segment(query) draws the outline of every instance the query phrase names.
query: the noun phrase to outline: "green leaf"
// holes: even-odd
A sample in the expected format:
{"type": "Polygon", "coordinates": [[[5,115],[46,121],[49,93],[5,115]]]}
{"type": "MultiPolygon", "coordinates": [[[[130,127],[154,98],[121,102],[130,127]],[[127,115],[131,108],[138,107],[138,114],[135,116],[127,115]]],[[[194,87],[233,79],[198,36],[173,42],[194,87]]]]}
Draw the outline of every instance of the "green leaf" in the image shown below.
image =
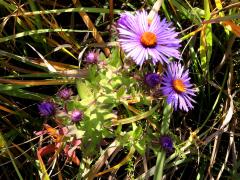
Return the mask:
{"type": "Polygon", "coordinates": [[[19,98],[28,99],[32,100],[41,101],[49,97],[49,96],[43,94],[35,93],[21,89],[14,89],[16,90],[8,91],[3,91],[0,93],[5,94],[11,96],[17,97],[19,98]]]}
{"type": "Polygon", "coordinates": [[[97,79],[96,76],[97,78],[97,73],[99,73],[97,69],[97,66],[93,65],[94,66],[89,66],[87,80],[92,83],[94,84],[97,79]]]}
{"type": "MultiPolygon", "coordinates": [[[[185,2],[186,1],[178,0],[173,0],[171,1],[174,6],[179,10],[180,14],[181,14],[186,18],[190,20],[195,24],[199,24],[201,23],[201,19],[200,18],[196,12],[191,10],[192,8],[193,7],[189,7],[185,2]]],[[[184,19],[183,16],[182,18],[184,19]]]]}
{"type": "Polygon", "coordinates": [[[135,149],[137,150],[139,154],[144,155],[145,151],[145,147],[146,149],[145,145],[145,141],[141,140],[142,141],[138,141],[138,142],[134,144],[135,149]]]}
{"type": "Polygon", "coordinates": [[[133,132],[133,138],[137,140],[138,139],[139,139],[143,132],[142,133],[142,128],[140,126],[136,128],[133,132]]]}
{"type": "Polygon", "coordinates": [[[132,117],[119,120],[115,121],[112,121],[111,127],[112,126],[114,126],[122,124],[127,124],[132,123],[139,120],[143,119],[153,114],[158,107],[158,105],[156,105],[156,106],[148,111],[138,115],[132,117]]]}
{"type": "Polygon", "coordinates": [[[19,38],[26,36],[38,35],[40,34],[54,32],[70,32],[81,33],[92,32],[87,30],[82,30],[66,29],[40,29],[36,30],[31,30],[22,32],[12,35],[1,38],[0,39],[0,43],[12,40],[16,40],[14,39],[19,38]]]}
{"type": "Polygon", "coordinates": [[[205,11],[203,9],[196,7],[195,7],[191,9],[191,13],[194,14],[196,14],[200,17],[205,17],[205,11]]]}
{"type": "Polygon", "coordinates": [[[114,89],[119,87],[119,86],[123,84],[122,78],[123,79],[121,76],[115,76],[117,77],[113,77],[111,80],[111,84],[114,89]]]}
{"type": "Polygon", "coordinates": [[[89,83],[87,82],[89,81],[85,81],[81,79],[77,79],[76,81],[77,89],[79,95],[81,99],[88,99],[92,97],[93,97],[92,89],[91,88],[89,83]]]}
{"type": "Polygon", "coordinates": [[[0,84],[1,93],[3,91],[11,91],[25,87],[27,87],[23,85],[19,85],[5,84],[0,84]]]}
{"type": "MultiPolygon", "coordinates": [[[[207,74],[209,67],[209,63],[211,58],[212,52],[212,28],[211,24],[206,24],[208,25],[203,25],[203,28],[201,32],[200,43],[200,51],[201,67],[204,74],[205,75],[207,74]]],[[[210,11],[209,2],[208,0],[204,0],[204,6],[205,16],[205,20],[209,20],[211,16],[210,11]]]]}
{"type": "Polygon", "coordinates": [[[117,99],[119,99],[125,94],[126,90],[126,86],[121,86],[117,91],[117,99]]]}
{"type": "Polygon", "coordinates": [[[15,161],[17,161],[13,156],[13,155],[8,146],[6,142],[4,137],[0,131],[0,144],[1,142],[0,146],[1,148],[5,148],[9,157],[10,157],[12,164],[17,174],[19,179],[22,180],[23,180],[23,178],[21,174],[15,161]]]}
{"type": "Polygon", "coordinates": [[[113,48],[112,50],[112,54],[110,58],[109,59],[109,64],[117,68],[121,66],[122,62],[121,63],[120,50],[119,48],[113,48]]]}
{"type": "MultiPolygon", "coordinates": [[[[18,16],[32,16],[37,15],[52,14],[69,13],[75,12],[80,13],[78,12],[83,12],[100,13],[109,13],[109,9],[107,8],[96,8],[78,7],[76,8],[69,8],[63,9],[65,8],[59,9],[54,9],[38,11],[30,12],[18,13],[18,16]]],[[[118,14],[124,11],[122,10],[113,9],[115,10],[113,12],[116,14],[118,14]]],[[[2,4],[2,0],[0,2],[0,4],[2,4]]],[[[16,7],[15,9],[17,9],[16,7]]]]}

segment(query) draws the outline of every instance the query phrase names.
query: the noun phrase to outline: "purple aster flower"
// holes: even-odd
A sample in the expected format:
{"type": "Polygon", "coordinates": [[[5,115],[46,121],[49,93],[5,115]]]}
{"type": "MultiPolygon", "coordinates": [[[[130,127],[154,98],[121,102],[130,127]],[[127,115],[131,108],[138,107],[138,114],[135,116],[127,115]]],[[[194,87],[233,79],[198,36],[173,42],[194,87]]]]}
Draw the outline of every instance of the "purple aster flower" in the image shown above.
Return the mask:
{"type": "Polygon", "coordinates": [[[159,74],[155,73],[151,73],[146,75],[145,76],[145,83],[151,88],[153,88],[159,84],[161,80],[159,74]]]}
{"type": "Polygon", "coordinates": [[[83,112],[79,110],[73,110],[71,115],[71,119],[73,122],[77,122],[83,119],[83,112]]]}
{"type": "Polygon", "coordinates": [[[179,63],[175,62],[172,63],[167,66],[167,70],[164,74],[162,78],[162,83],[161,81],[162,86],[161,89],[164,96],[167,96],[167,103],[172,105],[176,111],[179,106],[179,109],[186,111],[186,112],[193,108],[192,102],[196,102],[190,97],[195,95],[196,90],[193,89],[193,85],[190,82],[189,72],[188,70],[184,70],[183,66],[179,63]]]}
{"type": "Polygon", "coordinates": [[[94,51],[89,51],[86,56],[85,59],[86,62],[92,64],[94,64],[98,62],[99,54],[99,53],[93,50],[94,51]]]}
{"type": "Polygon", "coordinates": [[[173,150],[173,142],[171,137],[167,135],[164,135],[160,137],[160,144],[163,150],[165,150],[167,152],[172,152],[173,150]]]}
{"type": "Polygon", "coordinates": [[[127,56],[132,58],[136,63],[138,65],[142,66],[145,60],[149,59],[151,57],[153,64],[160,62],[161,64],[169,62],[168,58],[172,57],[180,59],[180,53],[178,49],[180,46],[180,40],[177,38],[178,34],[175,29],[170,27],[173,23],[168,23],[165,18],[160,22],[160,18],[157,13],[150,20],[146,11],[142,10],[143,11],[137,11],[135,16],[128,12],[123,13],[118,21],[119,41],[122,48],[127,54],[127,56]]]}
{"type": "Polygon", "coordinates": [[[57,95],[64,100],[68,100],[72,95],[73,93],[72,89],[68,88],[63,88],[65,89],[60,89],[62,90],[58,91],[57,95]]]}
{"type": "Polygon", "coordinates": [[[46,101],[43,102],[39,104],[38,105],[38,109],[41,116],[45,116],[45,117],[53,115],[55,112],[55,107],[54,103],[46,101]]]}

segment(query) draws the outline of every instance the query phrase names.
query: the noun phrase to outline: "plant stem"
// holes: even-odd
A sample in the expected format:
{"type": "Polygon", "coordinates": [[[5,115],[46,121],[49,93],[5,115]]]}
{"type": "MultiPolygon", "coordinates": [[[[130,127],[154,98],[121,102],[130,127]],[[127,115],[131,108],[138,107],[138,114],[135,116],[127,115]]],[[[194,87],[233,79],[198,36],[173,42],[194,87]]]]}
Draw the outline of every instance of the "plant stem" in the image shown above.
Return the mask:
{"type": "MultiPolygon", "coordinates": [[[[164,150],[160,150],[157,155],[156,167],[154,176],[154,180],[161,180],[163,175],[164,164],[166,156],[166,152],[164,150]]],[[[169,129],[170,118],[173,110],[172,111],[172,107],[166,103],[165,102],[163,113],[163,119],[161,129],[161,135],[166,134],[168,133],[169,129]]]]}

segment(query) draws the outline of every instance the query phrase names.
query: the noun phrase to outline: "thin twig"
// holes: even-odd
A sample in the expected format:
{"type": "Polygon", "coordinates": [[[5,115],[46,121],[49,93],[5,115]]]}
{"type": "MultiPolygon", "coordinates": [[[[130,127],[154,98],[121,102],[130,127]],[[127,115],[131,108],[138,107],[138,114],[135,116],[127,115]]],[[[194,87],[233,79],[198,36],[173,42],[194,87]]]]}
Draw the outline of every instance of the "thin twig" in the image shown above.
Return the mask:
{"type": "Polygon", "coordinates": [[[211,13],[211,17],[212,17],[220,12],[225,11],[225,10],[237,7],[240,7],[240,2],[236,2],[238,3],[234,3],[222,8],[223,9],[220,9],[211,13]]]}
{"type": "MultiPolygon", "coordinates": [[[[228,99],[229,108],[228,109],[227,114],[220,128],[221,129],[227,126],[229,126],[228,125],[232,118],[234,110],[234,107],[232,95],[232,91],[233,75],[234,71],[233,66],[233,59],[231,58],[229,58],[229,72],[227,84],[227,90],[229,98],[228,99]]],[[[232,146],[234,142],[234,132],[232,131],[230,131],[230,135],[228,148],[226,153],[225,160],[218,174],[217,179],[218,180],[220,179],[223,172],[225,168],[232,146]]],[[[233,35],[231,39],[235,39],[236,36],[233,35]]],[[[231,55],[231,50],[229,52],[231,55]]]]}
{"type": "MultiPolygon", "coordinates": [[[[232,58],[229,58],[231,54],[231,48],[233,44],[236,37],[234,34],[230,39],[228,43],[228,47],[226,51],[222,61],[218,67],[217,68],[218,72],[219,71],[224,63],[225,63],[226,59],[229,59],[229,70],[227,83],[227,87],[228,99],[226,102],[226,109],[224,113],[224,115],[227,109],[227,111],[226,115],[220,127],[221,130],[228,128],[228,125],[230,121],[232,118],[234,107],[233,102],[233,98],[231,94],[233,77],[233,67],[232,58]]],[[[220,143],[222,132],[215,137],[215,138],[213,151],[211,157],[210,164],[208,170],[208,175],[210,175],[210,179],[214,179],[213,178],[211,174],[211,170],[215,162],[215,160],[217,156],[218,148],[220,143]]],[[[227,162],[230,150],[231,150],[231,144],[229,144],[229,145],[225,159],[225,161],[217,177],[217,179],[219,179],[225,167],[225,163],[227,162]]]]}
{"type": "Polygon", "coordinates": [[[109,145],[109,146],[105,151],[99,158],[96,162],[95,165],[93,165],[88,173],[85,177],[86,179],[86,176],[88,180],[90,180],[94,179],[95,176],[97,172],[101,169],[105,162],[119,147],[119,143],[116,141],[115,141],[109,145]]]}
{"type": "Polygon", "coordinates": [[[217,180],[219,180],[221,176],[221,175],[223,172],[226,166],[226,162],[227,163],[230,152],[232,146],[233,140],[232,142],[233,138],[232,140],[231,136],[230,134],[230,139],[226,154],[225,158],[224,163],[223,163],[221,168],[216,179],[217,180]]]}

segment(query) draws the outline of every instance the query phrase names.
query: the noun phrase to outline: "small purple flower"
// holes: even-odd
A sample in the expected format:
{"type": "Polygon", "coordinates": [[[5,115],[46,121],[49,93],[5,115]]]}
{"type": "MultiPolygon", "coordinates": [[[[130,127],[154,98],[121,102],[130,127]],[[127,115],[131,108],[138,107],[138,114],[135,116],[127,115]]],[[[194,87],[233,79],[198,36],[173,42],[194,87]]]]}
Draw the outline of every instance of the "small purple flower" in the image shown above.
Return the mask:
{"type": "Polygon", "coordinates": [[[68,100],[72,95],[73,93],[72,89],[68,88],[63,88],[65,89],[60,89],[62,90],[58,91],[57,95],[64,100],[68,100]]]}
{"type": "Polygon", "coordinates": [[[160,137],[160,144],[163,150],[165,150],[167,152],[172,152],[173,150],[173,142],[171,137],[167,135],[164,135],[160,137]]]}
{"type": "Polygon", "coordinates": [[[83,119],[83,112],[79,110],[73,110],[71,115],[71,119],[73,122],[77,122],[83,119]]]}
{"type": "Polygon", "coordinates": [[[94,51],[89,51],[85,57],[85,60],[87,63],[94,64],[98,62],[99,54],[99,53],[93,50],[94,51]]]}
{"type": "Polygon", "coordinates": [[[43,102],[39,104],[38,105],[38,109],[41,116],[45,116],[45,117],[49,116],[54,115],[55,111],[55,107],[54,103],[46,101],[43,102]]]}
{"type": "Polygon", "coordinates": [[[171,27],[172,23],[168,23],[165,18],[161,21],[157,13],[151,19],[148,17],[148,13],[144,10],[138,11],[134,15],[128,12],[121,14],[120,18],[117,22],[118,26],[117,28],[119,33],[119,41],[122,48],[126,53],[128,57],[130,57],[134,60],[136,64],[142,66],[143,63],[151,57],[153,64],[160,62],[161,64],[169,62],[168,58],[172,57],[180,59],[180,53],[178,49],[181,45],[180,44],[180,40],[177,38],[178,34],[175,30],[176,29],[171,27]]]}
{"type": "Polygon", "coordinates": [[[196,102],[190,97],[192,96],[196,96],[195,94],[196,90],[193,89],[193,85],[190,82],[189,71],[187,70],[184,71],[184,67],[179,63],[175,62],[172,63],[167,66],[167,70],[164,74],[162,78],[162,83],[161,81],[162,86],[161,88],[163,95],[167,97],[167,103],[172,105],[176,111],[178,108],[187,112],[190,110],[188,109],[193,109],[193,107],[192,102],[196,102]]]}
{"type": "Polygon", "coordinates": [[[151,88],[153,88],[159,84],[161,80],[159,74],[155,73],[151,73],[146,75],[145,76],[145,83],[151,88]]]}

